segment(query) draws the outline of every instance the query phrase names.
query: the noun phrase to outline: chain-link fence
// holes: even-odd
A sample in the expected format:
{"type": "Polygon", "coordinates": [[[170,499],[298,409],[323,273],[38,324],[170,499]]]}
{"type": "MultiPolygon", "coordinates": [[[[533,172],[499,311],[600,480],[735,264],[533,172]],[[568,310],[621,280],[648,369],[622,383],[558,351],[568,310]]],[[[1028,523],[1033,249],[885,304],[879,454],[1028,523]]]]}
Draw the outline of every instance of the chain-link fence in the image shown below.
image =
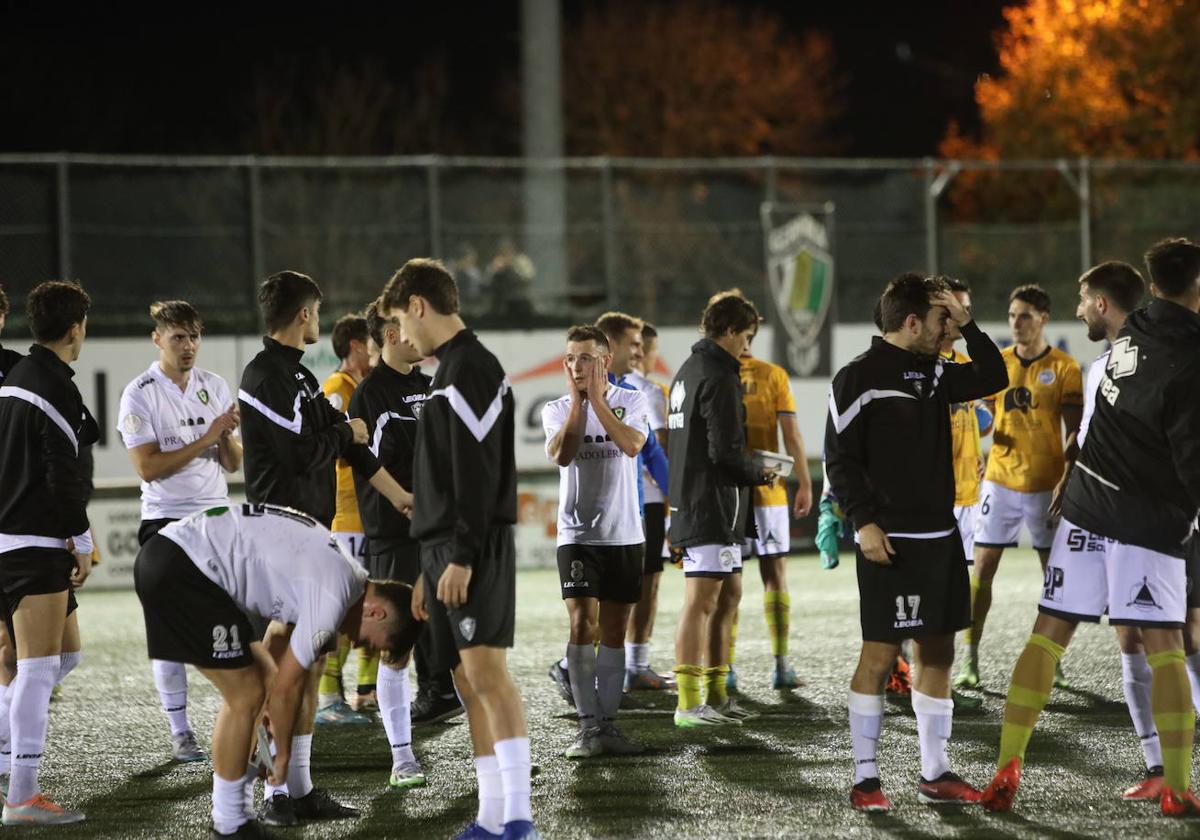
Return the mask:
{"type": "Polygon", "coordinates": [[[986,319],[1003,318],[1009,288],[1038,281],[1052,292],[1057,317],[1069,317],[1081,268],[1106,258],[1140,263],[1140,255],[1153,240],[1167,235],[1192,235],[1200,212],[1200,163],[1066,160],[990,163],[931,160],[664,160],[574,159],[531,165],[519,160],[424,157],[374,159],[138,158],[59,155],[0,155],[0,280],[14,300],[13,327],[22,321],[20,300],[34,284],[51,277],[78,278],[96,299],[90,329],[110,335],[145,330],[146,304],[157,297],[186,297],[200,306],[210,332],[256,332],[255,284],[272,271],[291,267],[313,275],[325,291],[330,315],[360,307],[375,295],[394,269],[414,255],[442,257],[460,280],[466,312],[481,328],[551,326],[587,319],[610,307],[629,310],[665,326],[694,323],[711,292],[737,284],[754,297],[766,297],[760,209],[763,202],[834,202],[837,310],[840,321],[869,321],[870,303],[890,276],[910,269],[959,275],[974,286],[977,311],[986,319]]]}

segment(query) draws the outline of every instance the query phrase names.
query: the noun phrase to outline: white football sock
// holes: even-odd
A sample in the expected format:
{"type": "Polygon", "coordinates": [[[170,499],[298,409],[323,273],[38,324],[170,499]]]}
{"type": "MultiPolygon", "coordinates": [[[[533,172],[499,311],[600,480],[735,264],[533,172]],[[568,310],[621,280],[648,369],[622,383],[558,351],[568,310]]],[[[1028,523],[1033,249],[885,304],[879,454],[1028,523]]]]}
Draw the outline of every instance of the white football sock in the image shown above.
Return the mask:
{"type": "MultiPolygon", "coordinates": [[[[290,795],[288,784],[286,778],[283,785],[277,786],[273,785],[264,780],[264,802],[268,801],[279,792],[285,795],[290,795]]],[[[270,755],[273,759],[277,753],[275,741],[272,740],[269,746],[270,755]]]]}
{"type": "Polygon", "coordinates": [[[880,736],[884,704],[884,695],[866,695],[851,691],[848,697],[849,720],[852,740],[852,749],[854,761],[854,785],[868,778],[879,778],[879,773],[876,761],[877,742],[880,736]]]}
{"type": "Polygon", "coordinates": [[[920,748],[921,774],[926,781],[934,781],[951,769],[946,751],[952,728],[953,699],[947,698],[937,698],[912,690],[912,707],[916,717],[920,748]]]}
{"type": "Polygon", "coordinates": [[[376,688],[379,711],[391,749],[393,767],[402,763],[415,761],[411,746],[411,690],[407,668],[394,669],[381,662],[378,673],[376,688]]]}
{"type": "Polygon", "coordinates": [[[313,788],[310,771],[311,757],[312,734],[292,736],[292,750],[288,766],[287,777],[287,787],[290,794],[294,799],[299,799],[307,795],[313,788]]]}
{"type": "Polygon", "coordinates": [[[242,779],[243,791],[243,807],[245,816],[248,820],[256,818],[256,812],[254,806],[254,792],[259,770],[257,765],[252,764],[247,766],[246,772],[242,779]]]}
{"type": "Polygon", "coordinates": [[[623,648],[616,648],[600,645],[596,657],[596,675],[598,703],[601,719],[614,720],[617,714],[623,692],[626,655],[623,648]]]}
{"type": "Polygon", "coordinates": [[[1152,713],[1151,698],[1152,670],[1148,663],[1146,654],[1140,653],[1130,654],[1122,653],[1122,686],[1132,722],[1139,739],[1147,769],[1163,766],[1162,748],[1152,713]]]}
{"type": "Polygon", "coordinates": [[[191,730],[187,712],[187,685],[186,668],[185,664],[153,659],[152,664],[155,685],[159,695],[162,708],[168,720],[172,736],[191,730]]]}
{"type": "Polygon", "coordinates": [[[649,658],[649,644],[643,644],[633,643],[625,642],[625,659],[627,671],[636,672],[648,668],[649,658]]]}
{"type": "Polygon", "coordinates": [[[504,799],[503,822],[507,824],[517,820],[532,820],[530,799],[531,773],[530,743],[528,737],[517,737],[495,742],[494,749],[503,787],[504,799]]]}
{"type": "Polygon", "coordinates": [[[11,748],[10,707],[12,692],[12,686],[0,686],[0,775],[9,775],[11,762],[11,748]]]}
{"type": "Polygon", "coordinates": [[[23,803],[40,792],[37,773],[45,746],[48,726],[50,695],[58,679],[61,666],[61,657],[56,655],[18,660],[18,675],[11,688],[11,706],[10,713],[12,750],[13,754],[9,789],[7,799],[14,804],[23,803]]]}
{"type": "Polygon", "coordinates": [[[476,822],[486,830],[494,834],[503,834],[504,818],[504,789],[496,755],[475,757],[479,804],[476,822]]]}
{"type": "Polygon", "coordinates": [[[567,655],[569,677],[581,728],[592,726],[599,722],[599,700],[596,687],[597,661],[595,648],[591,643],[583,645],[568,644],[567,655]]]}
{"type": "Polygon", "coordinates": [[[81,652],[76,651],[64,652],[60,654],[60,668],[56,684],[62,683],[65,679],[81,662],[81,652]]]}
{"type": "Polygon", "coordinates": [[[213,827],[221,834],[232,834],[248,820],[244,806],[244,780],[240,778],[232,781],[223,779],[214,772],[213,777],[212,812],[213,827]]]}

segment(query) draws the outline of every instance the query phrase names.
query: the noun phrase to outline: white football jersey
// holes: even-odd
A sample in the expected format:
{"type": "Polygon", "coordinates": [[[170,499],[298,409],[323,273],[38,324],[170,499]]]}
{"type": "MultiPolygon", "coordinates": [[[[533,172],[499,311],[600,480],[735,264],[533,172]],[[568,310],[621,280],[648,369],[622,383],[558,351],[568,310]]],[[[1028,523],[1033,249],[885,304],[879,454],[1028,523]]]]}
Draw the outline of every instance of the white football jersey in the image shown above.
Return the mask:
{"type": "MultiPolygon", "coordinates": [[[[586,402],[587,414],[584,437],[578,453],[570,465],[560,468],[559,512],[556,544],[617,545],[635,545],[645,542],[638,495],[638,460],[623,453],[607,435],[590,404],[586,402]]],[[[607,394],[608,404],[623,423],[649,435],[646,399],[640,392],[610,385],[607,394]]],[[[565,396],[544,405],[541,413],[547,444],[566,423],[570,407],[570,396],[565,396]]]]}
{"type": "MultiPolygon", "coordinates": [[[[647,434],[666,429],[666,394],[660,386],[635,369],[624,375],[624,381],[636,387],[647,398],[647,413],[649,429],[647,434]]],[[[643,464],[642,469],[643,499],[644,504],[662,504],[666,498],[647,468],[643,464]]]]}
{"type": "Polygon", "coordinates": [[[1077,438],[1077,443],[1079,447],[1083,446],[1094,409],[1096,395],[1101,383],[1110,355],[1110,351],[1106,351],[1094,360],[1088,369],[1084,391],[1084,408],[1077,438]]]}
{"type": "MultiPolygon", "coordinates": [[[[230,407],[232,401],[227,383],[218,375],[199,368],[191,370],[186,389],[182,391],[163,373],[157,360],[140,376],[128,385],[122,393],[117,428],[127,449],[156,442],[161,452],[177,450],[199,439],[207,432],[212,421],[230,407]]],[[[176,519],[194,512],[228,503],[228,489],[224,472],[218,460],[218,447],[214,445],[173,474],[161,479],[141,483],[143,520],[176,519]]]]}
{"type": "Polygon", "coordinates": [[[243,609],[262,618],[295,625],[289,645],[300,664],[306,668],[336,643],[337,631],[349,607],[363,595],[368,573],[343,553],[329,531],[306,514],[279,506],[246,503],[201,511],[164,527],[159,533],[178,544],[206,577],[223,589],[243,609]]]}

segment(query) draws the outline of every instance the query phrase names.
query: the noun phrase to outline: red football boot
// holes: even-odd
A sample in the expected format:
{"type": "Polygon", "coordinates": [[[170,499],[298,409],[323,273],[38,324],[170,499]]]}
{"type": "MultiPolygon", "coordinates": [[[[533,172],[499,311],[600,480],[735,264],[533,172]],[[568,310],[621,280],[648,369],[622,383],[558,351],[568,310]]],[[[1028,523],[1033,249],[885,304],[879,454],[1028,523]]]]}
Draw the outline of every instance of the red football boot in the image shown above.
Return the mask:
{"type": "Polygon", "coordinates": [[[1014,757],[1002,768],[998,770],[987,788],[983,791],[980,802],[985,809],[995,812],[1005,812],[1010,811],[1021,779],[1021,761],[1019,757],[1014,757]]]}
{"type": "Polygon", "coordinates": [[[853,808],[857,810],[876,813],[889,811],[891,806],[889,801],[882,790],[881,784],[878,778],[865,779],[852,787],[850,799],[853,808]]]}
{"type": "Polygon", "coordinates": [[[968,784],[958,776],[952,772],[947,771],[931,782],[921,778],[918,788],[918,800],[924,804],[935,805],[951,805],[974,804],[979,803],[982,793],[968,784]]]}

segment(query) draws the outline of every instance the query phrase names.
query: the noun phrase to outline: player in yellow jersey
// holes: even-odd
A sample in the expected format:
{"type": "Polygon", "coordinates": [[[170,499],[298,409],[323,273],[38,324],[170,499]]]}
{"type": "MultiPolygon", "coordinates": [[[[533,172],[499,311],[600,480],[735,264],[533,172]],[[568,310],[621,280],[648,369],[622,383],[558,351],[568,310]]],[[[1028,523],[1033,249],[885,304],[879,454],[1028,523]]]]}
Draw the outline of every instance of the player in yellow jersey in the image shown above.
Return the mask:
{"type": "MultiPolygon", "coordinates": [[[[790,550],[790,521],[786,488],[781,481],[752,488],[752,498],[756,537],[747,540],[743,550],[744,556],[758,556],[760,574],[764,587],[764,612],[770,636],[775,665],[772,687],[779,690],[796,688],[799,684],[794,670],[787,660],[790,617],[790,598],[786,581],[786,557],[790,550]]],[[[785,452],[794,459],[794,472],[799,485],[790,512],[796,518],[807,516],[812,506],[812,483],[803,442],[796,416],[796,406],[787,372],[782,367],[754,357],[747,351],[741,358],[740,373],[746,417],[746,439],[749,450],[779,451],[780,432],[785,452]]],[[[738,619],[735,614],[730,659],[731,687],[736,685],[733,668],[733,649],[738,619]]]]}
{"type": "MultiPolygon", "coordinates": [[[[1065,472],[1064,431],[1071,436],[1079,429],[1083,406],[1081,366],[1071,355],[1049,345],[1043,333],[1050,316],[1050,296],[1037,285],[1025,285],[1012,290],[1007,317],[1015,344],[1002,351],[1009,374],[1009,386],[987,401],[994,416],[994,438],[981,491],[979,522],[975,538],[975,570],[972,579],[972,625],[966,637],[967,652],[955,686],[971,688],[979,686],[978,651],[991,601],[992,582],[1005,547],[1015,547],[1023,522],[1028,529],[1044,570],[1047,562],[1057,522],[1049,510],[1052,492],[1065,472]]],[[[1055,681],[1064,684],[1060,673],[1055,681]]]]}
{"type": "MultiPolygon", "coordinates": [[[[358,687],[349,704],[344,700],[341,675],[349,650],[349,639],[339,638],[338,648],[328,654],[325,671],[320,681],[317,720],[319,724],[348,723],[368,723],[370,718],[358,713],[376,710],[375,687],[379,654],[359,649],[358,687]]],[[[334,350],[340,362],[339,367],[323,384],[323,392],[336,410],[345,412],[356,387],[370,369],[369,336],[366,319],[361,314],[348,314],[339,319],[335,325],[331,337],[334,350]]],[[[336,507],[331,529],[343,552],[365,565],[365,539],[359,514],[352,470],[346,459],[338,459],[336,463],[336,507]]]]}

